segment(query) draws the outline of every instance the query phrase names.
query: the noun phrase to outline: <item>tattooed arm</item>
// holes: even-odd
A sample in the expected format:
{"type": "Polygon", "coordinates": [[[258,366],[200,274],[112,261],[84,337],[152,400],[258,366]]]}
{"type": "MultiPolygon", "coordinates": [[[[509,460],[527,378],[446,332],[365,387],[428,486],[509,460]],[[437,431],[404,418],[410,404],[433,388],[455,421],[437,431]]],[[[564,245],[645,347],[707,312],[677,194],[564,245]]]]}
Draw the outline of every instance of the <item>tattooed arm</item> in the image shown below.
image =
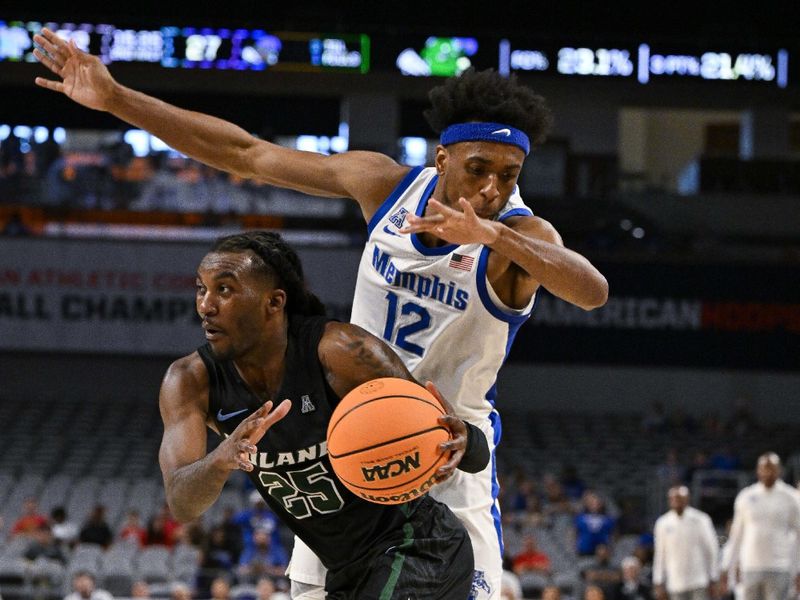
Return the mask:
{"type": "MultiPolygon", "coordinates": [[[[318,353],[328,384],[340,398],[356,387],[370,380],[383,377],[395,377],[417,382],[397,355],[381,340],[356,325],[329,321],[319,345],[318,353]]],[[[437,471],[439,481],[447,479],[457,467],[470,472],[481,471],[488,463],[489,457],[488,444],[484,435],[478,428],[456,417],[451,406],[441,395],[432,382],[428,381],[424,385],[442,403],[448,414],[438,420],[451,431],[451,439],[439,446],[443,452],[452,451],[450,460],[437,471]]]]}

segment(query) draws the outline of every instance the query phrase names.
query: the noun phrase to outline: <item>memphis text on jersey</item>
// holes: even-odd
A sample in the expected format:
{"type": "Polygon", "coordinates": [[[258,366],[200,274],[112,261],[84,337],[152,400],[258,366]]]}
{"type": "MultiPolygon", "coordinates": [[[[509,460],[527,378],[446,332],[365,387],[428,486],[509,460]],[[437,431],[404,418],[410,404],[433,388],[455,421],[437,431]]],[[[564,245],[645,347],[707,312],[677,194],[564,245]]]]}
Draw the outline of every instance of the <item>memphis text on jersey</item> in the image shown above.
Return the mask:
{"type": "Polygon", "coordinates": [[[383,252],[376,246],[373,250],[372,265],[380,275],[389,285],[404,288],[410,291],[418,298],[430,298],[461,311],[466,309],[469,298],[469,292],[463,288],[459,288],[454,281],[443,281],[437,276],[428,277],[420,274],[400,271],[395,265],[390,254],[383,252]]]}

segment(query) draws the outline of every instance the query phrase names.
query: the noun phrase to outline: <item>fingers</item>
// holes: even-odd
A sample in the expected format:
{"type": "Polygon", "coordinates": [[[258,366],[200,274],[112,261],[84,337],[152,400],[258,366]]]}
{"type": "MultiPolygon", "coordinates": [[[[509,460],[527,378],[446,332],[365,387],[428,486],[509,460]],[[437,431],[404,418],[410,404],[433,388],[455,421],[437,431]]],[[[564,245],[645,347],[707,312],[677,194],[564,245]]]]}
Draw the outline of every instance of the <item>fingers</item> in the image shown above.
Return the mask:
{"type": "Polygon", "coordinates": [[[57,75],[61,76],[63,69],[63,65],[57,63],[48,55],[43,52],[39,49],[35,48],[33,52],[34,55],[40,63],[41,63],[51,71],[57,75]]]}
{"type": "MultiPolygon", "coordinates": [[[[248,431],[247,436],[251,443],[257,443],[274,424],[286,416],[291,408],[291,400],[285,399],[277,408],[265,416],[258,417],[254,422],[254,427],[248,431]]],[[[269,405],[268,410],[272,408],[272,403],[268,401],[261,410],[269,405]]]]}
{"type": "MultiPolygon", "coordinates": [[[[46,27],[41,30],[40,34],[37,34],[33,39],[39,43],[36,38],[42,38],[56,51],[62,51],[66,54],[68,53],[69,45],[66,41],[61,38],[53,31],[46,27]]],[[[49,48],[47,51],[50,52],[49,48]]]]}
{"type": "Polygon", "coordinates": [[[62,40],[53,34],[60,46],[53,43],[46,37],[40,34],[36,34],[33,39],[36,46],[44,53],[51,58],[58,64],[63,65],[70,55],[67,44],[62,40]]]}
{"type": "Polygon", "coordinates": [[[63,93],[64,89],[64,84],[61,82],[49,80],[38,76],[35,80],[36,85],[54,91],[63,93]]]}
{"type": "Polygon", "coordinates": [[[436,387],[431,381],[426,381],[425,387],[441,404],[445,411],[449,415],[453,415],[455,414],[453,409],[449,402],[445,399],[436,387]]]}
{"type": "Polygon", "coordinates": [[[469,219],[477,219],[477,216],[472,206],[466,198],[462,197],[459,200],[459,204],[461,207],[465,216],[469,219]]]}
{"type": "Polygon", "coordinates": [[[444,405],[444,399],[438,389],[432,381],[427,380],[424,386],[437,400],[444,405]]]}
{"type": "MultiPolygon", "coordinates": [[[[248,472],[252,471],[254,467],[250,460],[250,455],[256,454],[258,450],[256,445],[263,437],[269,428],[288,414],[292,404],[287,398],[272,411],[273,401],[267,401],[264,405],[241,422],[233,434],[238,433],[240,437],[233,442],[234,446],[236,468],[248,472]]],[[[236,434],[231,437],[236,439],[236,434]]]]}
{"type": "Polygon", "coordinates": [[[463,450],[458,452],[453,452],[447,462],[438,468],[435,475],[438,484],[452,476],[461,460],[463,454],[463,450]]]}

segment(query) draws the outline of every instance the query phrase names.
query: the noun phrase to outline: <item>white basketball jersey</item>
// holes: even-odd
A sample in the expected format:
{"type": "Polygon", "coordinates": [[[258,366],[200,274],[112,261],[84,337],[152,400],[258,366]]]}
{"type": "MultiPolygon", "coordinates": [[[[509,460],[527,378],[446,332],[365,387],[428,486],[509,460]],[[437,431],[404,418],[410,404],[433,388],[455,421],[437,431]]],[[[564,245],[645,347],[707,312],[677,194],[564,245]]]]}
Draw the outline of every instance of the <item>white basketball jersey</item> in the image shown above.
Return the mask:
{"type": "MultiPolygon", "coordinates": [[[[453,244],[433,248],[424,246],[415,234],[399,234],[408,213],[422,215],[438,180],[435,169],[418,167],[411,171],[379,208],[368,224],[369,236],[360,263],[351,318],[351,322],[382,338],[392,346],[418,381],[432,380],[460,417],[478,424],[489,417],[494,405],[496,376],[506,357],[517,330],[530,316],[536,297],[522,310],[510,309],[500,302],[487,280],[486,271],[489,248],[480,244],[457,245],[453,244]]],[[[516,190],[498,216],[500,221],[514,215],[532,215],[516,190]]]]}

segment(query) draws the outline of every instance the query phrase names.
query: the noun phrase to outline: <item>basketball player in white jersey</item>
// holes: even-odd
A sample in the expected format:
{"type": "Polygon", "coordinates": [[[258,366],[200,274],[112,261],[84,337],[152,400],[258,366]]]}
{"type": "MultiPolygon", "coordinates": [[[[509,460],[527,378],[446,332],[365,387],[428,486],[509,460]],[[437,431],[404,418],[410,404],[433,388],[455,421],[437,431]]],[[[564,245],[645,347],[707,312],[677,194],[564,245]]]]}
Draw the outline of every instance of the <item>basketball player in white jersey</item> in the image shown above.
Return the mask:
{"type": "MultiPolygon", "coordinates": [[[[351,198],[358,202],[368,226],[369,238],[361,260],[351,320],[391,344],[418,380],[434,379],[459,416],[483,429],[493,452],[500,438],[500,419],[494,407],[496,377],[518,328],[530,315],[540,286],[566,301],[588,310],[604,305],[609,288],[604,277],[582,256],[565,248],[553,225],[533,215],[518,196],[517,179],[530,148],[544,140],[552,119],[543,99],[511,78],[503,78],[493,71],[469,71],[430,92],[433,108],[425,115],[441,137],[433,167],[411,169],[380,153],[355,151],[328,156],[284,148],[259,139],[233,124],[205,114],[184,110],[118,84],[100,61],[46,30],[36,37],[36,57],[61,80],[35,79],[38,85],[61,93],[90,108],[106,111],[159,137],[173,148],[204,163],[235,174],[318,196],[351,198]]],[[[483,472],[472,475],[461,473],[434,488],[432,495],[448,504],[467,526],[475,553],[475,574],[471,599],[499,599],[502,568],[502,541],[494,459],[483,472]]],[[[293,598],[323,598],[324,573],[318,560],[299,542],[290,561],[293,598]]]]}

